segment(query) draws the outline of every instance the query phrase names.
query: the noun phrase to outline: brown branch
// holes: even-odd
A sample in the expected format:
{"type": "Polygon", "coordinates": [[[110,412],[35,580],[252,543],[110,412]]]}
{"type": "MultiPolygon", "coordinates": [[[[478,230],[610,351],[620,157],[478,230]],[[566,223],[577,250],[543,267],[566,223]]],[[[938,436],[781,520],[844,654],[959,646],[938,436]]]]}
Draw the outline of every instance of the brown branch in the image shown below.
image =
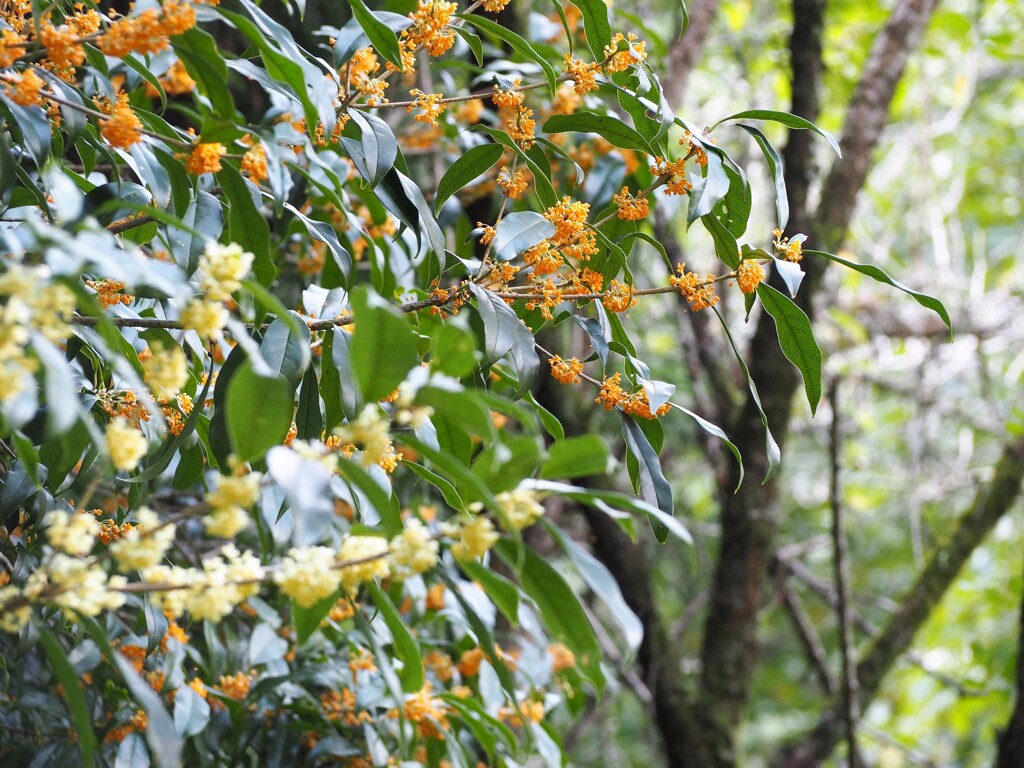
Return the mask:
{"type": "MultiPolygon", "coordinates": [[[[971,555],[1001,518],[1018,501],[1024,476],[1024,435],[1006,444],[996,465],[993,479],[980,489],[973,503],[957,522],[947,543],[935,550],[915,583],[901,601],[899,610],[894,613],[872,642],[857,665],[862,704],[870,702],[877,693],[887,672],[909,647],[917,631],[929,617],[971,555]]],[[[830,755],[843,734],[842,716],[835,701],[813,730],[797,745],[783,750],[772,764],[789,768],[808,768],[818,765],[830,755]]]]}
{"type": "Polygon", "coordinates": [[[670,105],[676,107],[682,104],[689,76],[695,67],[701,56],[712,24],[720,4],[720,0],[696,0],[689,3],[689,26],[685,33],[669,50],[666,66],[666,71],[672,75],[662,82],[665,97],[670,105]]]}
{"type": "Polygon", "coordinates": [[[832,417],[829,431],[830,475],[830,503],[832,515],[831,531],[833,546],[833,560],[837,599],[836,610],[839,628],[841,669],[840,679],[841,683],[840,696],[847,748],[847,757],[849,768],[860,768],[861,763],[857,746],[857,735],[859,715],[857,673],[854,662],[854,647],[849,584],[850,574],[840,476],[841,456],[841,429],[838,393],[838,380],[833,379],[830,385],[828,398],[832,409],[832,417]]]}
{"type": "Polygon", "coordinates": [[[1016,688],[1014,708],[1005,728],[999,735],[997,757],[994,768],[1019,768],[1024,765],[1024,598],[1022,598],[1019,622],[1018,656],[1016,667],[1016,688]]]}
{"type": "Polygon", "coordinates": [[[828,665],[827,653],[798,595],[792,590],[783,574],[779,574],[776,584],[781,598],[803,648],[814,669],[823,691],[829,695],[834,694],[837,687],[828,665]]]}

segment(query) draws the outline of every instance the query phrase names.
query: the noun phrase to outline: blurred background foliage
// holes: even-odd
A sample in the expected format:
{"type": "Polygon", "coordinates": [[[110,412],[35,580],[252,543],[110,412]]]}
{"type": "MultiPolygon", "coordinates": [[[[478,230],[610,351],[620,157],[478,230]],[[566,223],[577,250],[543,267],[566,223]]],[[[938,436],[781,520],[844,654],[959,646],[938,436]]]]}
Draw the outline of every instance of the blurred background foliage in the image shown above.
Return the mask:
{"type": "MultiPolygon", "coordinates": [[[[962,1],[942,3],[903,79],[872,171],[861,195],[843,256],[899,274],[902,282],[938,296],[950,311],[957,336],[950,342],[937,318],[849,270],[830,269],[817,335],[826,361],[826,377],[840,382],[843,499],[848,515],[854,601],[863,631],[883,621],[982,481],[989,479],[1002,436],[1020,427],[1024,345],[1021,206],[1024,151],[1018,137],[1024,122],[1024,8],[1019,3],[962,1]]],[[[1013,701],[1021,578],[1022,527],[1019,502],[971,560],[864,714],[862,753],[868,765],[992,765],[998,729],[1005,724],[1013,701]]],[[[788,4],[723,1],[678,110],[700,125],[743,108],[778,108],[790,99],[787,44],[792,25],[788,4]]],[[[689,429],[668,429],[663,460],[682,509],[689,511],[698,546],[658,558],[659,602],[697,665],[703,604],[711,583],[717,538],[714,472],[689,429]]],[[[814,725],[825,698],[775,592],[761,619],[761,661],[738,764],[765,766],[779,744],[814,725]]],[[[798,398],[780,482],[784,488],[780,538],[819,584],[830,584],[828,408],[812,420],[806,402],[798,398]]],[[[570,730],[566,748],[578,764],[661,765],[663,759],[641,692],[626,686],[570,730]]],[[[894,3],[839,0],[828,4],[824,37],[825,71],[819,125],[836,133],[874,36],[894,3]]],[[[681,382],[694,375],[685,352],[697,342],[671,302],[646,302],[632,311],[656,378],[681,382]]],[[[719,141],[751,175],[755,196],[750,231],[771,229],[772,206],[757,147],[743,134],[718,130],[719,141]]],[[[804,583],[789,579],[838,668],[835,610],[804,583]]],[[[629,3],[628,11],[647,21],[648,36],[676,24],[674,3],[629,3]]],[[[684,236],[691,259],[710,261],[713,247],[695,228],[684,236]]],[[[742,303],[734,300],[725,310],[733,330],[742,329],[742,303]]],[[[765,130],[773,142],[783,142],[785,129],[765,130]]],[[[842,765],[841,748],[829,764],[842,765]]]]}

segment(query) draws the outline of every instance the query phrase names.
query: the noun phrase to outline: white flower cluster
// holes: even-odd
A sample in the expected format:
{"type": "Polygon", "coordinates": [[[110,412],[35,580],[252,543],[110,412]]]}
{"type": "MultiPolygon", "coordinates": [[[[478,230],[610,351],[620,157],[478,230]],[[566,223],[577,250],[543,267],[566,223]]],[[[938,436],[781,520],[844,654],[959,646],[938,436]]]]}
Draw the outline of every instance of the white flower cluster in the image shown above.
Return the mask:
{"type": "Polygon", "coordinates": [[[221,245],[215,242],[209,242],[198,264],[199,287],[204,295],[189,300],[178,317],[183,327],[195,331],[204,338],[215,337],[223,328],[227,321],[228,313],[222,302],[231,299],[231,294],[241,287],[241,282],[249,272],[254,258],[253,254],[246,252],[238,244],[221,245]]]}
{"type": "Polygon", "coordinates": [[[500,537],[489,518],[479,515],[470,517],[459,517],[454,522],[450,521],[444,526],[443,530],[446,535],[456,540],[451,549],[451,553],[456,559],[465,561],[479,559],[490,550],[500,537]]]}
{"type": "Polygon", "coordinates": [[[54,510],[47,514],[45,521],[47,525],[47,537],[49,542],[55,549],[59,549],[70,555],[84,556],[90,552],[101,529],[100,525],[96,518],[88,513],[54,510]]]}
{"type": "Polygon", "coordinates": [[[73,315],[76,304],[74,293],[64,285],[50,281],[50,269],[44,266],[31,267],[11,262],[0,278],[0,297],[6,299],[0,307],[0,401],[16,396],[30,386],[31,377],[38,368],[38,361],[27,354],[25,348],[31,337],[31,331],[37,331],[52,343],[63,343],[72,331],[66,320],[73,315]]]}
{"type": "Polygon", "coordinates": [[[142,361],[146,382],[154,397],[161,400],[173,399],[188,380],[188,365],[185,353],[182,347],[174,345],[150,347],[151,354],[142,361]]]}
{"type": "Polygon", "coordinates": [[[283,592],[301,606],[309,607],[335,592],[341,584],[340,571],[336,568],[337,562],[336,551],[319,545],[298,548],[292,548],[281,562],[281,569],[275,575],[275,580],[283,592]]]}
{"type": "Polygon", "coordinates": [[[334,433],[342,446],[353,445],[361,450],[360,463],[368,467],[378,463],[381,459],[392,447],[389,434],[389,420],[377,404],[367,404],[357,418],[336,429],[334,433]]]}
{"type": "Polygon", "coordinates": [[[250,518],[248,511],[259,499],[262,474],[257,472],[251,472],[243,475],[217,476],[215,489],[206,495],[206,500],[212,512],[203,520],[207,531],[212,535],[231,539],[249,524],[250,518]]]}
{"type": "Polygon", "coordinates": [[[250,552],[241,552],[231,544],[221,550],[220,556],[204,560],[202,569],[165,566],[154,566],[145,570],[142,575],[147,582],[177,586],[177,589],[166,589],[152,592],[153,601],[155,605],[177,617],[187,612],[196,620],[205,619],[217,622],[244,600],[258,593],[264,573],[259,560],[250,552]]]}
{"type": "Polygon", "coordinates": [[[359,536],[347,535],[343,540],[338,557],[340,561],[351,564],[341,568],[341,581],[350,593],[355,592],[361,583],[378,578],[386,578],[390,573],[390,565],[387,557],[389,546],[386,539],[375,536],[359,536]]]}
{"type": "Polygon", "coordinates": [[[539,502],[538,495],[533,491],[525,489],[517,489],[497,494],[495,497],[509,524],[517,530],[521,530],[531,525],[544,514],[544,508],[539,502]]]}
{"type": "Polygon", "coordinates": [[[148,451],[148,442],[141,430],[133,427],[124,418],[115,418],[110,421],[105,430],[105,441],[108,455],[115,468],[122,471],[133,471],[148,451]]]}
{"type": "Polygon", "coordinates": [[[40,597],[44,590],[55,593],[48,600],[68,612],[73,619],[75,615],[93,617],[104,611],[118,608],[125,603],[125,595],[119,591],[128,582],[123,576],[117,575],[108,578],[107,574],[91,560],[72,557],[59,553],[54,555],[45,568],[35,572],[30,576],[24,594],[33,600],[40,597]]]}
{"type": "Polygon", "coordinates": [[[437,563],[439,551],[439,543],[432,539],[428,530],[419,519],[411,518],[406,524],[402,533],[392,539],[389,545],[392,569],[396,578],[403,579],[427,571],[437,563]]]}
{"type": "Polygon", "coordinates": [[[148,569],[158,564],[174,540],[177,527],[173,524],[161,525],[158,515],[147,507],[142,507],[135,513],[136,525],[124,537],[110,546],[110,551],[122,571],[148,569]]]}

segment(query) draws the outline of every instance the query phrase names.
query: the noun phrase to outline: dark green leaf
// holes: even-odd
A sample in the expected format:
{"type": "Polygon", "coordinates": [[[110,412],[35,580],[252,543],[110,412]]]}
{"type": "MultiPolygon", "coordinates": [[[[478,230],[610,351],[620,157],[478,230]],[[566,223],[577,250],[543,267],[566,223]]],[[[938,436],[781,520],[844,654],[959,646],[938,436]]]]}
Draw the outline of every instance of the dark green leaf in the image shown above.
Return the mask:
{"type": "Polygon", "coordinates": [[[735,237],[712,212],[701,217],[701,222],[712,236],[715,246],[716,256],[731,269],[736,269],[740,262],[740,249],[735,237]]]}
{"type": "Polygon", "coordinates": [[[936,312],[949,330],[951,338],[953,331],[950,318],[947,311],[941,301],[931,296],[916,291],[894,280],[883,270],[875,266],[856,263],[826,252],[811,250],[803,250],[804,254],[822,257],[843,265],[875,280],[892,286],[910,295],[922,306],[936,312]]]}
{"type": "Polygon", "coordinates": [[[60,642],[49,629],[42,627],[39,633],[39,640],[62,688],[76,735],[76,739],[84,766],[93,766],[98,743],[92,725],[89,706],[80,679],[68,659],[60,642]]]}
{"type": "Polygon", "coordinates": [[[421,465],[414,462],[405,462],[404,465],[435,487],[441,492],[442,496],[447,504],[454,509],[460,511],[465,509],[465,504],[459,495],[453,484],[444,478],[421,465]]]}
{"type": "Polygon", "coordinates": [[[340,457],[338,464],[338,471],[343,477],[365,495],[367,499],[379,516],[385,531],[388,537],[400,534],[404,527],[401,518],[401,511],[399,499],[394,494],[388,482],[383,483],[389,485],[386,489],[365,469],[355,461],[340,457]]]}
{"type": "Polygon", "coordinates": [[[603,689],[604,678],[600,663],[602,658],[601,649],[589,620],[577,597],[557,569],[527,547],[522,552],[521,563],[511,542],[502,539],[496,546],[497,551],[508,565],[517,571],[523,590],[536,604],[545,625],[553,637],[565,643],[576,656],[579,669],[586,674],[599,690],[603,689]]]}
{"type": "MultiPolygon", "coordinates": [[[[644,432],[633,417],[623,414],[623,433],[627,447],[638,462],[640,493],[647,502],[655,506],[667,515],[672,516],[674,507],[671,487],[664,476],[658,456],[644,432]]],[[[661,544],[667,540],[669,530],[665,525],[652,518],[651,525],[656,537],[661,544]]]]}
{"type": "Polygon", "coordinates": [[[293,389],[283,376],[265,377],[255,373],[251,363],[246,362],[232,377],[224,404],[227,430],[233,450],[243,462],[261,457],[269,448],[282,443],[291,425],[294,411],[293,389]]]}
{"type": "Polygon", "coordinates": [[[327,616],[336,603],[340,593],[340,590],[308,607],[304,607],[293,601],[291,605],[293,623],[296,629],[297,641],[298,645],[304,645],[307,641],[319,628],[322,622],[327,616]]]}
{"type": "Polygon", "coordinates": [[[518,586],[488,567],[474,560],[463,561],[459,560],[458,565],[469,577],[480,585],[498,608],[514,626],[519,622],[518,612],[520,597],[518,586]]]}
{"type": "Polygon", "coordinates": [[[387,123],[375,115],[350,109],[348,113],[361,132],[362,159],[357,168],[371,187],[375,187],[394,166],[398,151],[398,142],[387,123]]]}
{"type": "Polygon", "coordinates": [[[737,125],[750,134],[762,150],[769,168],[775,187],[775,202],[778,228],[784,230],[788,222],[789,214],[789,205],[781,157],[761,131],[754,127],[744,124],[737,125]]]}
{"type": "Polygon", "coordinates": [[[434,209],[435,215],[439,213],[444,203],[454,194],[485,173],[498,162],[505,151],[501,145],[488,143],[476,146],[470,149],[460,156],[446,171],[438,184],[437,193],[434,200],[434,209]]]}
{"type": "Polygon", "coordinates": [[[785,355],[798,369],[803,377],[805,392],[813,414],[816,410],[821,394],[821,381],[822,355],[814,337],[810,322],[804,312],[786,296],[764,282],[757,286],[757,292],[763,306],[775,322],[781,348],[785,355]]]}
{"type": "Polygon", "coordinates": [[[404,663],[399,675],[402,681],[402,688],[407,693],[419,692],[423,687],[425,676],[418,643],[406,624],[392,601],[376,582],[367,582],[366,587],[391,633],[395,655],[404,663]]]}
{"type": "Polygon", "coordinates": [[[301,381],[311,359],[310,344],[310,332],[304,322],[294,313],[290,313],[274,320],[269,327],[260,346],[260,353],[272,372],[283,377],[289,384],[293,393],[301,381]]]}
{"type": "Polygon", "coordinates": [[[351,303],[357,321],[350,348],[350,356],[353,375],[359,385],[364,401],[369,402],[379,400],[394,390],[404,379],[409,370],[418,363],[416,339],[412,328],[407,319],[392,306],[365,285],[361,285],[352,292],[351,303]]]}
{"type": "Polygon", "coordinates": [[[511,260],[527,249],[554,235],[555,231],[554,225],[540,214],[532,211],[508,213],[497,225],[491,247],[492,253],[497,259],[505,261],[511,260]]]}
{"type": "Polygon", "coordinates": [[[541,467],[540,477],[545,478],[571,478],[605,474],[609,471],[611,456],[606,442],[600,435],[590,434],[555,441],[548,448],[548,458],[541,467]]]}
{"type": "Polygon", "coordinates": [[[254,254],[253,273],[260,284],[267,288],[273,283],[278,271],[270,250],[270,227],[259,208],[259,191],[243,178],[237,170],[229,165],[224,165],[217,178],[228,204],[227,219],[227,227],[231,241],[240,245],[246,250],[254,254]],[[254,201],[253,190],[257,194],[254,201]]]}
{"type": "Polygon", "coordinates": [[[722,123],[735,120],[748,119],[766,120],[776,122],[792,129],[810,130],[825,138],[840,158],[842,153],[838,143],[830,133],[819,128],[811,122],[805,119],[787,112],[768,110],[749,110],[734,114],[719,121],[712,126],[712,130],[722,123]]]}
{"type": "Polygon", "coordinates": [[[637,151],[650,155],[656,154],[654,149],[642,135],[619,119],[609,116],[605,116],[585,111],[581,111],[568,115],[554,115],[547,120],[542,129],[546,133],[562,133],[566,132],[585,133],[596,133],[614,146],[637,151]]]}
{"type": "Polygon", "coordinates": [[[401,59],[401,52],[398,39],[393,29],[375,16],[366,6],[362,0],[350,0],[350,6],[354,17],[373,46],[382,56],[393,64],[400,71],[404,71],[401,59]]]}
{"type": "Polygon", "coordinates": [[[573,4],[582,12],[586,39],[596,62],[602,62],[604,57],[604,48],[610,44],[612,35],[608,15],[608,7],[604,0],[573,0],[573,4]]]}
{"type": "Polygon", "coordinates": [[[539,65],[544,74],[547,81],[550,95],[554,96],[557,86],[557,74],[545,57],[536,51],[527,41],[511,30],[486,18],[476,15],[464,15],[460,14],[459,17],[484,32],[504,42],[514,51],[524,58],[539,65]]]}

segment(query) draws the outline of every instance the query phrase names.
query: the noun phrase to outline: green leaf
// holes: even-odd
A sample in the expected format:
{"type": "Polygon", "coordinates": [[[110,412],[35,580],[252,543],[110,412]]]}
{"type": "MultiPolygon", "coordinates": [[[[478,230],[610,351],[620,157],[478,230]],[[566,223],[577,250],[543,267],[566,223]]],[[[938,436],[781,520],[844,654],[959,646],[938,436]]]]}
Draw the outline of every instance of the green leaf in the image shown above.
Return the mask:
{"type": "Polygon", "coordinates": [[[784,230],[788,222],[789,214],[789,205],[781,157],[761,131],[754,127],[744,124],[738,124],[738,127],[749,133],[760,147],[768,165],[775,187],[775,202],[778,228],[784,230]]]}
{"type": "Polygon", "coordinates": [[[922,306],[935,312],[942,320],[948,329],[952,338],[953,331],[950,318],[947,311],[941,301],[931,296],[916,291],[894,280],[883,270],[875,266],[856,263],[826,252],[813,250],[804,250],[803,253],[828,259],[867,276],[879,282],[887,284],[910,295],[922,306]]]}
{"type": "MultiPolygon", "coordinates": [[[[139,733],[129,732],[118,746],[113,768],[150,768],[150,755],[143,738],[139,733]]],[[[199,696],[193,691],[193,695],[199,696]]]]}
{"type": "Polygon", "coordinates": [[[746,230],[752,206],[752,197],[750,185],[742,171],[730,162],[725,162],[724,171],[730,182],[729,189],[725,196],[713,209],[713,213],[734,237],[740,238],[746,230]]]}
{"type": "Polygon", "coordinates": [[[465,561],[459,560],[458,565],[470,578],[480,584],[492,601],[513,625],[517,625],[519,621],[518,614],[520,595],[518,586],[488,567],[475,560],[465,561]]]}
{"type": "Polygon", "coordinates": [[[595,114],[591,112],[583,111],[567,115],[554,115],[547,120],[542,129],[546,133],[563,133],[567,132],[584,133],[596,133],[614,146],[637,151],[650,155],[656,154],[655,150],[640,133],[617,118],[595,114]]]}
{"type": "Polygon", "coordinates": [[[394,166],[398,153],[398,141],[386,122],[374,115],[350,109],[348,113],[361,132],[361,156],[358,163],[356,155],[352,157],[360,173],[371,187],[375,187],[394,166]]]}
{"type": "Polygon", "coordinates": [[[517,315],[505,302],[490,291],[470,282],[470,288],[477,300],[477,309],[484,327],[483,364],[488,367],[509,352],[516,340],[516,328],[522,324],[517,315]]]}
{"type": "Polygon", "coordinates": [[[739,479],[738,486],[742,484],[745,472],[741,453],[722,428],[680,405],[673,403],[670,405],[678,410],[687,415],[695,421],[701,429],[723,441],[735,458],[738,464],[739,474],[739,479]]]}
{"type": "Polygon", "coordinates": [[[822,355],[814,337],[810,322],[805,313],[783,294],[765,283],[761,283],[757,288],[757,292],[763,306],[775,322],[781,348],[786,357],[797,367],[803,377],[805,392],[813,414],[816,410],[821,394],[822,355]]]}
{"type": "Polygon", "coordinates": [[[179,768],[182,740],[175,730],[173,721],[159,697],[146,682],[138,675],[130,662],[119,653],[107,651],[107,655],[116,665],[133,698],[143,707],[147,715],[146,737],[154,760],[160,768],[179,768]]]}
{"type": "Polygon", "coordinates": [[[387,25],[378,19],[366,6],[362,0],[350,0],[349,4],[354,17],[373,46],[383,57],[397,67],[399,71],[404,72],[401,59],[401,52],[399,43],[396,33],[387,25]]]}
{"type": "Polygon", "coordinates": [[[550,95],[554,97],[557,87],[557,74],[544,56],[539,53],[523,38],[511,30],[486,18],[476,15],[468,15],[458,14],[459,18],[471,24],[486,33],[504,42],[514,51],[524,58],[537,64],[543,72],[547,81],[550,95]]]}
{"type": "Polygon", "coordinates": [[[554,441],[548,448],[548,457],[541,468],[540,477],[545,478],[571,478],[605,474],[609,471],[611,455],[604,439],[596,433],[554,441]]]}
{"type": "Polygon", "coordinates": [[[555,234],[555,226],[540,214],[532,211],[524,211],[507,214],[497,225],[491,245],[492,253],[497,259],[505,261],[512,260],[525,250],[536,245],[555,234]]]}
{"type": "Polygon", "coordinates": [[[193,736],[203,731],[209,722],[211,709],[207,701],[188,685],[183,683],[176,690],[173,707],[173,719],[176,732],[183,737],[193,736]]]}
{"type": "Polygon", "coordinates": [[[608,7],[604,0],[573,0],[573,4],[581,11],[583,18],[585,35],[589,46],[596,62],[602,62],[604,48],[610,44],[612,35],[608,15],[608,7]]]}
{"type": "Polygon", "coordinates": [[[619,627],[630,651],[635,653],[642,642],[644,631],[642,623],[623,597],[618,582],[605,565],[560,529],[545,519],[544,524],[549,533],[561,546],[573,563],[577,571],[597,598],[605,604],[612,618],[619,627]]]}
{"type": "Polygon", "coordinates": [[[301,381],[311,359],[310,344],[310,333],[305,323],[294,313],[290,313],[274,320],[269,327],[260,346],[260,353],[274,374],[282,376],[289,384],[293,393],[301,381]]]}
{"type": "Polygon", "coordinates": [[[416,337],[410,323],[397,310],[365,285],[360,285],[352,292],[351,302],[356,321],[350,351],[352,373],[359,386],[364,401],[369,402],[377,401],[392,392],[404,379],[409,370],[418,363],[416,337]]]}
{"type": "Polygon", "coordinates": [[[444,478],[421,465],[414,462],[404,462],[404,465],[435,487],[440,491],[446,503],[454,509],[460,511],[465,510],[465,504],[459,495],[454,485],[444,478]]]}
{"type": "Polygon", "coordinates": [[[231,378],[224,406],[227,430],[234,453],[243,461],[249,461],[260,457],[270,448],[283,442],[291,425],[294,411],[294,391],[287,380],[282,376],[267,377],[256,374],[251,363],[246,361],[231,378]]]}
{"type": "Polygon", "coordinates": [[[453,482],[461,498],[471,501],[481,501],[493,512],[503,514],[498,503],[490,489],[481,479],[449,452],[438,450],[410,435],[404,435],[403,441],[429,460],[436,467],[448,475],[453,482]]]}
{"type": "Polygon", "coordinates": [[[826,139],[838,156],[842,158],[842,153],[838,143],[830,133],[819,128],[813,123],[803,118],[787,112],[771,110],[749,110],[734,114],[719,121],[712,126],[711,130],[725,122],[744,119],[767,120],[781,124],[792,129],[810,130],[826,139]]]}
{"type": "Polygon", "coordinates": [[[749,370],[735,342],[724,318],[715,306],[713,308],[722,325],[738,363],[746,379],[751,396],[760,416],[765,432],[766,449],[765,449],[768,469],[761,484],[765,484],[775,477],[781,466],[781,451],[770,430],[767,418],[762,406],[757,389],[749,370]]]}
{"type": "Polygon", "coordinates": [[[447,170],[439,182],[434,202],[434,209],[435,215],[439,213],[445,202],[454,194],[485,173],[498,162],[504,153],[503,147],[498,144],[489,143],[473,147],[460,156],[447,170]]]}
{"type": "Polygon", "coordinates": [[[538,416],[545,431],[556,440],[562,440],[565,436],[564,428],[556,416],[539,403],[529,392],[526,396],[526,401],[532,405],[538,416]]]}
{"type": "Polygon", "coordinates": [[[399,675],[402,681],[402,688],[407,693],[419,692],[423,687],[425,678],[423,664],[418,643],[390,598],[376,582],[371,581],[365,585],[377,608],[391,633],[395,655],[404,663],[399,675]]]}
{"type": "Polygon", "coordinates": [[[81,682],[56,636],[49,629],[42,627],[39,633],[39,640],[48,658],[63,692],[68,708],[84,766],[93,766],[98,743],[94,731],[85,692],[81,682]]]}
{"type": "Polygon", "coordinates": [[[253,272],[258,282],[265,287],[269,287],[273,282],[278,270],[270,250],[270,226],[258,207],[259,191],[242,177],[234,167],[225,164],[217,175],[218,180],[228,204],[227,221],[228,234],[231,241],[238,244],[254,255],[253,272]],[[255,190],[257,199],[252,198],[255,190]]]}
{"type": "Polygon", "coordinates": [[[189,75],[197,84],[197,90],[208,98],[215,114],[231,120],[235,115],[236,111],[232,95],[228,85],[228,73],[224,58],[212,36],[207,32],[194,26],[183,34],[174,36],[171,41],[175,52],[183,63],[189,75]]]}
{"type": "MultiPolygon", "coordinates": [[[[657,453],[641,427],[633,417],[623,414],[623,433],[627,448],[638,462],[639,489],[642,496],[648,503],[654,505],[668,516],[673,516],[674,505],[671,487],[663,473],[657,453]]],[[[652,528],[659,543],[665,543],[668,537],[669,531],[662,521],[651,518],[652,528]]]]}
{"type": "Polygon", "coordinates": [[[319,439],[324,429],[324,421],[320,403],[319,386],[314,367],[310,366],[305,373],[299,395],[299,400],[295,418],[299,439],[319,439]]]}
{"type": "Polygon", "coordinates": [[[602,655],[600,647],[589,620],[577,597],[558,570],[529,548],[522,549],[521,563],[512,542],[502,539],[495,547],[504,561],[518,573],[523,590],[536,604],[545,626],[554,638],[566,644],[576,657],[579,669],[589,677],[600,692],[604,686],[604,676],[600,666],[602,655]]]}
{"type": "Polygon", "coordinates": [[[387,490],[373,478],[370,473],[355,461],[340,457],[338,463],[338,470],[340,474],[362,492],[381,518],[381,522],[388,537],[400,534],[404,527],[401,518],[400,502],[391,489],[389,484],[387,490]]]}
{"type": "Polygon", "coordinates": [[[319,628],[321,624],[335,604],[341,593],[340,588],[338,591],[320,600],[308,607],[304,607],[294,601],[291,602],[292,620],[296,630],[297,642],[300,646],[305,644],[308,640],[319,628]]]}
{"type": "Polygon", "coordinates": [[[701,217],[701,222],[712,236],[715,246],[716,256],[731,269],[736,269],[740,262],[740,249],[735,236],[717,217],[713,212],[701,217]]]}

